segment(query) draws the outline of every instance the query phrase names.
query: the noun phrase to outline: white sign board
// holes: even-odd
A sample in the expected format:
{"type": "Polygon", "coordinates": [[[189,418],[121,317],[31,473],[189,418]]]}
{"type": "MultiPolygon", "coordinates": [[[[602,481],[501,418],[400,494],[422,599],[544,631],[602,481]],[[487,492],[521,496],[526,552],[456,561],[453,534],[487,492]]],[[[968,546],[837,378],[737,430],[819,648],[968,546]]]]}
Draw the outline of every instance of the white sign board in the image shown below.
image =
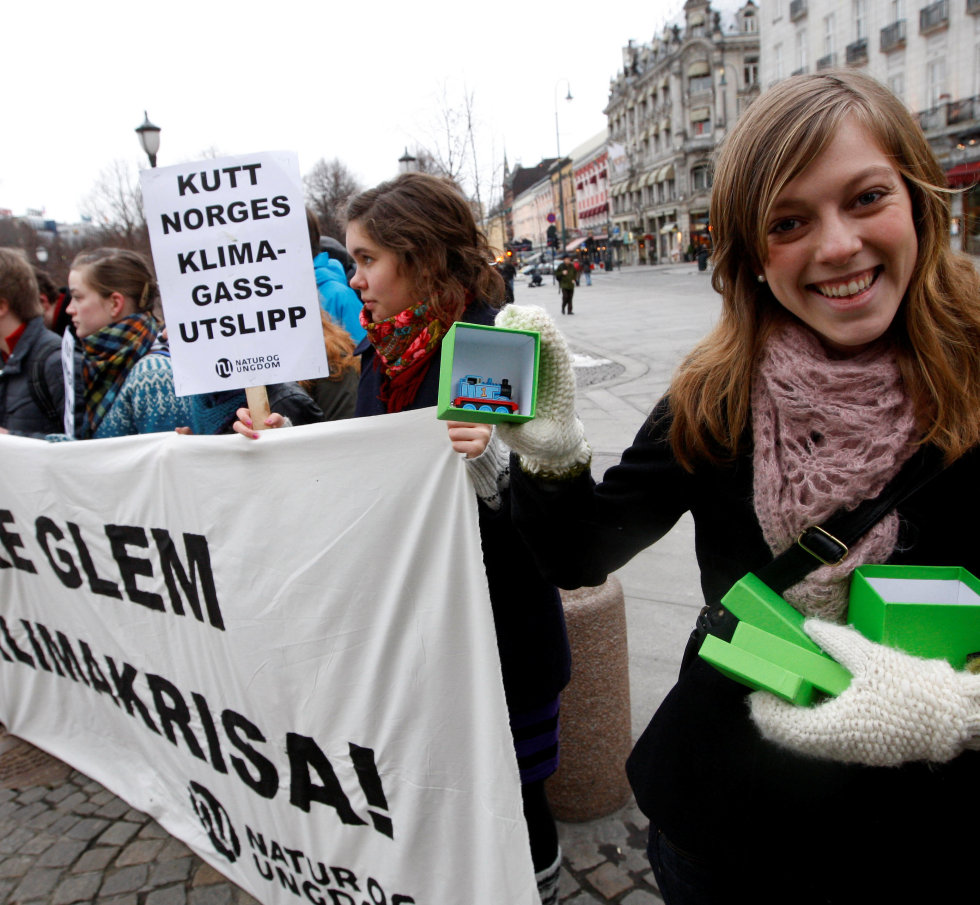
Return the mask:
{"type": "Polygon", "coordinates": [[[236,436],[151,435],[61,444],[0,435],[0,720],[14,734],[54,754],[152,817],[225,875],[267,905],[308,902],[336,905],[539,905],[483,565],[475,497],[462,460],[452,452],[443,424],[428,410],[268,432],[253,443],[236,436]],[[242,491],[262,475],[264,502],[243,506],[242,491]]]}
{"type": "Polygon", "coordinates": [[[177,396],[326,376],[329,372],[323,340],[317,292],[297,155],[290,152],[266,152],[245,156],[210,159],[141,171],[141,186],[152,251],[168,330],[177,396]]]}

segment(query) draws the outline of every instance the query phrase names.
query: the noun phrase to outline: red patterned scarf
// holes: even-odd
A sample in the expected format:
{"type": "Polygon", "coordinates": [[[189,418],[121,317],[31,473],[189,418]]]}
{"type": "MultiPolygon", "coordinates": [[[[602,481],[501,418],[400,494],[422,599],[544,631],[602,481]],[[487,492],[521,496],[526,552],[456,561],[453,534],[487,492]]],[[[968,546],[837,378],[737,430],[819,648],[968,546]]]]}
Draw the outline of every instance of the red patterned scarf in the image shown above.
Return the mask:
{"type": "Polygon", "coordinates": [[[366,329],[368,338],[375,350],[384,373],[381,383],[381,399],[389,413],[400,412],[412,403],[448,328],[438,317],[430,314],[428,303],[424,302],[376,323],[367,319],[365,310],[361,310],[361,323],[366,329]]]}

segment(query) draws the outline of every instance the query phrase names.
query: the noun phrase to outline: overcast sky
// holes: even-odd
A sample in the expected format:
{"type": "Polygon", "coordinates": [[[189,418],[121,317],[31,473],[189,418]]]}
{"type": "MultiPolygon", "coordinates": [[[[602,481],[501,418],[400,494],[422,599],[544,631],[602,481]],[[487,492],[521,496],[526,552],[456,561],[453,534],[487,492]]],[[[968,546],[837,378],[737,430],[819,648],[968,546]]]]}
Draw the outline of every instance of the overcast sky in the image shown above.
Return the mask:
{"type": "MultiPolygon", "coordinates": [[[[630,38],[645,43],[681,14],[684,0],[618,0],[613,4],[508,3],[505,16],[493,14],[488,6],[438,0],[353,2],[178,0],[155,4],[93,0],[86,2],[10,0],[5,8],[0,73],[4,96],[3,136],[0,140],[0,206],[20,215],[36,207],[58,221],[76,221],[101,171],[118,159],[134,168],[148,165],[134,130],[147,110],[151,121],[162,128],[159,166],[197,159],[212,150],[224,156],[279,149],[297,151],[304,175],[319,158],[340,158],[367,187],[392,176],[406,147],[431,144],[444,98],[458,104],[464,89],[473,95],[485,165],[507,159],[530,166],[556,153],[555,100],[563,155],[604,128],[609,82],[622,67],[622,48],[630,38]],[[566,103],[566,78],[574,99],[566,103]]],[[[716,9],[736,8],[735,0],[718,0],[716,9]]]]}

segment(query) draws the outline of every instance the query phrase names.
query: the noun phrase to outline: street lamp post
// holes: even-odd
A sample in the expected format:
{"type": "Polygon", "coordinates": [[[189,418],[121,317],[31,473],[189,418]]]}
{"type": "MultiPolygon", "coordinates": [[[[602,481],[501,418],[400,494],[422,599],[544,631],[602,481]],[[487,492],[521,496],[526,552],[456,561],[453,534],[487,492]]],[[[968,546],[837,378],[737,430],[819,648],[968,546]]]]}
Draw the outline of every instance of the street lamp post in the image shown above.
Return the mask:
{"type": "Polygon", "coordinates": [[[562,177],[562,161],[560,149],[560,140],[557,95],[558,86],[564,81],[567,88],[566,101],[571,101],[573,98],[570,91],[570,84],[567,79],[560,79],[555,83],[554,96],[554,102],[556,133],[556,148],[558,160],[558,176],[560,219],[560,247],[563,254],[566,243],[565,212],[564,207],[562,177]]]}
{"type": "Polygon", "coordinates": [[[138,135],[141,145],[144,151],[148,156],[151,168],[155,168],[157,164],[157,155],[160,143],[160,136],[161,128],[149,122],[146,110],[144,113],[144,122],[138,127],[135,130],[138,135]]]}

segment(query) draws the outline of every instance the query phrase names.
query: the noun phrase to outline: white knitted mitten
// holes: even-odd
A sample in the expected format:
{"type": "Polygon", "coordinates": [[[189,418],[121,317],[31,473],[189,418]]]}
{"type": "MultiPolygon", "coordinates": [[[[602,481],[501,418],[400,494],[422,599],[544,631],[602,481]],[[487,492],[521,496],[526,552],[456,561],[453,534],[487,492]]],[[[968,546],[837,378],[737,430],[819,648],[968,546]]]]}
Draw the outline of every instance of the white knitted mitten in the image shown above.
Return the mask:
{"type": "Polygon", "coordinates": [[[521,467],[527,472],[552,479],[567,479],[585,471],[591,459],[591,449],[586,441],[583,426],[575,412],[575,380],[571,364],[571,356],[564,338],[549,315],[541,307],[510,304],[501,310],[495,321],[497,327],[536,331],[540,333],[540,355],[535,419],[521,424],[499,424],[498,429],[504,442],[519,455],[521,467]]]}
{"type": "Polygon", "coordinates": [[[479,457],[465,459],[467,472],[478,497],[492,510],[496,511],[501,508],[503,491],[509,486],[509,450],[499,437],[498,429],[494,428],[486,449],[479,457]]]}
{"type": "Polygon", "coordinates": [[[841,761],[877,766],[891,766],[912,761],[947,762],[967,747],[976,747],[980,730],[980,676],[954,670],[945,660],[920,658],[866,639],[854,628],[811,618],[803,624],[808,635],[854,675],[850,685],[837,697],[812,707],[798,707],[767,692],[757,691],[750,695],[751,716],[767,739],[806,754],[841,761]]]}

